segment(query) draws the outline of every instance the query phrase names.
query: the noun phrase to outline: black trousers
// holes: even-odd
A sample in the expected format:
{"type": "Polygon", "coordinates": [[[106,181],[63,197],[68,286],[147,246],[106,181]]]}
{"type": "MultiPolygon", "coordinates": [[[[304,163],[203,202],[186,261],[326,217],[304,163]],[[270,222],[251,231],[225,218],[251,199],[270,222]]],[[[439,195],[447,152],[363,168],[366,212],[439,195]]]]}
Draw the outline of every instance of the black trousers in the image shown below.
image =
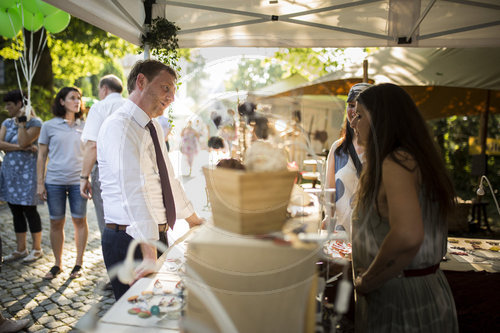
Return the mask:
{"type": "Polygon", "coordinates": [[[40,216],[35,205],[31,206],[20,205],[8,203],[8,205],[12,213],[13,217],[14,229],[16,233],[23,233],[27,232],[27,223],[29,226],[31,234],[32,233],[42,232],[41,220],[40,216]]]}
{"type": "MultiPolygon", "coordinates": [[[[116,266],[123,263],[127,254],[129,246],[134,238],[127,234],[125,230],[113,230],[106,227],[104,230],[102,237],[102,248],[105,266],[108,272],[116,266]]],[[[111,279],[111,283],[116,301],[131,287],[127,284],[123,284],[115,277],[111,279]]],[[[139,245],[137,246],[134,253],[134,260],[142,260],[142,253],[139,245]]],[[[166,231],[159,234],[161,243],[167,244],[166,231]]],[[[158,250],[158,257],[161,253],[158,250]]]]}

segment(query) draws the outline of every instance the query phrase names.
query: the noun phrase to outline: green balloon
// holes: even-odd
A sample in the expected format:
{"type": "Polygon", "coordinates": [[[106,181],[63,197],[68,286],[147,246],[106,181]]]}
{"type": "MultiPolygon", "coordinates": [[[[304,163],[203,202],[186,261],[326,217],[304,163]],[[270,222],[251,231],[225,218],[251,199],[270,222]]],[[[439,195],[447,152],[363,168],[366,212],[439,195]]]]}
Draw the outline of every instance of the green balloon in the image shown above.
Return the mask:
{"type": "Polygon", "coordinates": [[[21,0],[22,7],[20,7],[24,10],[27,10],[34,14],[38,13],[39,11],[36,0],[21,0]]]}
{"type": "Polygon", "coordinates": [[[9,8],[15,5],[18,1],[16,0],[0,0],[0,8],[9,8]]]}
{"type": "Polygon", "coordinates": [[[59,9],[49,4],[48,4],[41,0],[36,0],[37,5],[39,10],[46,16],[56,13],[59,9]]]}
{"type": "Polygon", "coordinates": [[[64,30],[69,24],[71,16],[67,13],[63,11],[59,11],[55,13],[45,17],[44,22],[43,24],[46,30],[51,33],[58,33],[64,30]]]}
{"type": "MultiPolygon", "coordinates": [[[[20,28],[21,30],[23,26],[22,23],[22,18],[20,9],[15,7],[11,7],[13,8],[9,8],[8,11],[7,11],[14,27],[15,33],[19,32],[20,28]]],[[[12,30],[12,25],[11,28],[12,30]]]]}
{"type": "Polygon", "coordinates": [[[24,27],[28,30],[33,32],[37,31],[42,27],[44,19],[43,15],[41,12],[33,13],[23,8],[24,23],[24,27]]]}
{"type": "Polygon", "coordinates": [[[17,8],[9,8],[6,12],[5,9],[0,9],[0,35],[1,35],[7,38],[12,38],[16,36],[22,26],[21,19],[19,12],[17,8]]]}

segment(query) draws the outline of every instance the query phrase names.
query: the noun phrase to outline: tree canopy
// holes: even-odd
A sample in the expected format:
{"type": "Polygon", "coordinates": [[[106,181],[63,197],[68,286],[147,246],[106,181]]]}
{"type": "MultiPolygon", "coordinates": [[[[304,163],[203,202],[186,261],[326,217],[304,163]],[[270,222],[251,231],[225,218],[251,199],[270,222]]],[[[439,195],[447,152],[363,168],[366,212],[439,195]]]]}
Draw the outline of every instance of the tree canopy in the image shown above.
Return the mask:
{"type": "MultiPolygon", "coordinates": [[[[46,98],[51,97],[61,87],[81,84],[85,78],[100,74],[106,68],[116,68],[116,61],[129,53],[137,53],[139,48],[111,34],[74,17],[72,17],[70,24],[65,30],[55,35],[49,34],[46,48],[42,52],[41,62],[33,83],[34,95],[32,99],[33,104],[39,115],[45,118],[51,117],[47,107],[52,102],[46,98]]],[[[0,42],[0,56],[6,60],[6,78],[5,89],[17,89],[16,76],[13,61],[19,58],[25,42],[22,37],[15,40],[3,38],[0,42]]],[[[26,42],[27,47],[30,47],[29,38],[33,38],[35,45],[40,37],[41,31],[34,33],[25,30],[26,42]]],[[[88,96],[96,93],[95,89],[90,85],[83,93],[88,96]]]]}

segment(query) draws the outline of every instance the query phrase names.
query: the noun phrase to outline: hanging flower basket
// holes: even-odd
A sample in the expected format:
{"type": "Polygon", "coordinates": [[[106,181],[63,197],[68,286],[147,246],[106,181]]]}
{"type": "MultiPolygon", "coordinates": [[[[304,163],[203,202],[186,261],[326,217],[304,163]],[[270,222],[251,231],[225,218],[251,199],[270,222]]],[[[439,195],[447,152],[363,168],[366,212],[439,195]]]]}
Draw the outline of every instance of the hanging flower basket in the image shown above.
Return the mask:
{"type": "Polygon", "coordinates": [[[152,55],[158,57],[159,60],[170,65],[176,66],[178,58],[178,43],[177,32],[181,29],[173,22],[171,22],[165,18],[161,17],[153,19],[148,32],[142,36],[142,48],[144,49],[147,44],[150,47],[152,55]]]}

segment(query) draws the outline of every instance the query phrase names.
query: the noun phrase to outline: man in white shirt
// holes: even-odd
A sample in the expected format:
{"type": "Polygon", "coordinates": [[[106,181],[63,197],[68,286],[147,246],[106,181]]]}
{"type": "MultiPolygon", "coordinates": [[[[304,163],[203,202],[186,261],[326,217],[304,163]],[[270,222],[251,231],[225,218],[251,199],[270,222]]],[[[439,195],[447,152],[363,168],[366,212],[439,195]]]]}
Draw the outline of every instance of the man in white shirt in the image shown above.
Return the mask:
{"type": "MultiPolygon", "coordinates": [[[[191,227],[202,223],[202,219],[197,216],[180,183],[175,177],[174,171],[167,154],[166,145],[158,143],[163,141],[163,132],[160,125],[154,118],[159,116],[174,99],[177,75],[172,68],[156,60],[137,61],[129,75],[127,86],[129,93],[129,98],[123,106],[106,119],[100,130],[97,142],[97,153],[106,226],[102,239],[104,261],[108,271],[115,265],[122,262],[126,256],[127,249],[132,240],[159,240],[166,241],[166,232],[175,222],[175,218],[184,218],[191,227]],[[166,193],[174,199],[169,201],[165,199],[166,193]],[[157,156],[161,156],[161,160],[157,160],[157,156]]],[[[140,251],[136,251],[136,259],[142,258],[142,263],[134,272],[136,280],[152,272],[157,258],[156,246],[141,243],[140,251]]],[[[112,278],[111,282],[116,299],[120,298],[130,286],[112,278]]]]}
{"type": "Polygon", "coordinates": [[[105,224],[99,177],[99,170],[97,166],[97,154],[96,143],[100,128],[106,118],[121,106],[126,101],[121,95],[123,88],[122,81],[116,76],[111,74],[102,77],[99,83],[99,97],[100,101],[94,104],[89,111],[82,134],[81,139],[84,143],[84,154],[80,179],[80,193],[82,197],[93,200],[94,205],[99,228],[102,236],[104,230],[105,224]],[[91,176],[91,184],[88,177],[91,176]]]}

